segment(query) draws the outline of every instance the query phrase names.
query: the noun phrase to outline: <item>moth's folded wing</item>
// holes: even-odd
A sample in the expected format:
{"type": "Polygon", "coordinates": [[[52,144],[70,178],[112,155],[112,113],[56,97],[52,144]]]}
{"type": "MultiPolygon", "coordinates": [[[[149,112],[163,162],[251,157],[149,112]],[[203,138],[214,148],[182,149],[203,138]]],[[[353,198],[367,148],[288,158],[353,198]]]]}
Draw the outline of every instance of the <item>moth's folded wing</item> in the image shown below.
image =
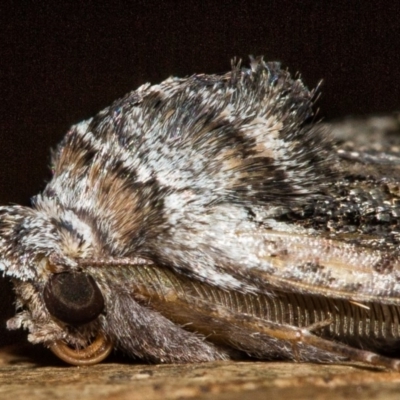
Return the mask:
{"type": "Polygon", "coordinates": [[[262,291],[272,288],[345,299],[362,302],[377,302],[391,304],[400,304],[400,261],[397,252],[391,253],[345,242],[338,240],[268,230],[257,232],[235,232],[238,242],[252,242],[248,262],[244,259],[240,259],[237,264],[224,267],[233,275],[255,286],[262,291]]]}

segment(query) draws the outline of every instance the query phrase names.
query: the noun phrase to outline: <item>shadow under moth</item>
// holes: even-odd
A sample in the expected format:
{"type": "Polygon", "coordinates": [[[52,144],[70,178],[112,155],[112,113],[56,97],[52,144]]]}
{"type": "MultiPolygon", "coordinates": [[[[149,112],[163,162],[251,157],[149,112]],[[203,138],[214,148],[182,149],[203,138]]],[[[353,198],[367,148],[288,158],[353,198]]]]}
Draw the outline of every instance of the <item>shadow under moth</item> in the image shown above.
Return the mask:
{"type": "Polygon", "coordinates": [[[248,357],[316,362],[355,361],[400,370],[400,360],[394,358],[400,346],[400,264],[399,253],[400,217],[400,156],[388,150],[349,151],[339,147],[319,123],[312,123],[314,91],[308,91],[299,78],[293,77],[277,63],[266,63],[258,57],[246,69],[233,61],[231,71],[222,75],[197,74],[184,79],[170,78],[158,85],[143,85],[91,118],[72,127],[56,150],[52,159],[53,176],[43,192],[32,199],[32,207],[0,206],[0,270],[14,282],[17,313],[8,323],[8,329],[26,328],[30,343],[42,343],[67,362],[78,366],[101,362],[114,349],[151,363],[200,362],[248,357]]]}

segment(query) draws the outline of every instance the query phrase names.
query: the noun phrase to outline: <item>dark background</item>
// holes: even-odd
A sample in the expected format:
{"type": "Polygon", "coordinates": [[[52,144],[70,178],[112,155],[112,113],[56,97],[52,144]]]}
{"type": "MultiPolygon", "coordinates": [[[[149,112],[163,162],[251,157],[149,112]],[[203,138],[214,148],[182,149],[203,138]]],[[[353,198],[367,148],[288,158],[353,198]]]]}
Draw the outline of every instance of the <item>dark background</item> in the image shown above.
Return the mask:
{"type": "MultiPolygon", "coordinates": [[[[91,116],[117,98],[146,82],[157,83],[171,75],[183,76],[198,72],[214,73],[228,71],[232,56],[242,57],[246,64],[249,54],[264,55],[266,60],[278,60],[293,72],[300,71],[307,85],[312,88],[323,78],[322,96],[318,102],[319,115],[327,120],[351,114],[356,115],[393,112],[400,109],[400,3],[393,1],[260,1],[122,1],[109,2],[84,1],[73,4],[38,1],[2,2],[0,9],[0,204],[16,203],[28,205],[30,196],[41,190],[48,179],[49,148],[56,145],[70,125],[91,116]]],[[[11,293],[3,283],[0,287],[0,302],[5,305],[0,313],[0,343],[17,339],[16,334],[8,335],[3,331],[3,320],[13,313],[11,293]]]]}

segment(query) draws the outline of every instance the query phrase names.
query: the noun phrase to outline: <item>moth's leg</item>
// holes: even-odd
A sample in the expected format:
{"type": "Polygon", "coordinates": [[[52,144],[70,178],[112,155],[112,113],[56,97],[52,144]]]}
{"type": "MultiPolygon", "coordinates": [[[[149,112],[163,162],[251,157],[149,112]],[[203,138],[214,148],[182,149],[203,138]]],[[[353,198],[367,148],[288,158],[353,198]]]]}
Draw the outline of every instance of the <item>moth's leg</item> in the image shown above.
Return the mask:
{"type": "MultiPolygon", "coordinates": [[[[329,326],[332,322],[331,318],[326,320],[317,322],[313,324],[308,326],[307,328],[309,332],[314,332],[329,326]]],[[[294,357],[297,362],[300,362],[301,360],[299,348],[299,346],[298,346],[300,342],[296,341],[296,342],[291,341],[294,357]]]]}
{"type": "MultiPolygon", "coordinates": [[[[305,328],[301,328],[285,325],[278,324],[270,321],[260,320],[249,317],[246,323],[256,324],[259,332],[274,338],[290,342],[295,346],[301,344],[314,347],[319,349],[353,361],[361,362],[369,365],[378,366],[400,371],[400,360],[387,357],[368,351],[356,348],[333,340],[325,339],[314,334],[313,331],[326,327],[330,322],[329,320],[320,322],[305,328]]],[[[298,351],[293,352],[298,360],[298,351]]]]}
{"type": "Polygon", "coordinates": [[[319,349],[324,350],[342,357],[346,357],[352,361],[358,361],[369,365],[378,366],[400,371],[400,360],[382,356],[376,353],[360,349],[332,340],[325,339],[315,335],[306,328],[297,329],[297,334],[296,334],[298,342],[301,343],[313,346],[319,349]]]}

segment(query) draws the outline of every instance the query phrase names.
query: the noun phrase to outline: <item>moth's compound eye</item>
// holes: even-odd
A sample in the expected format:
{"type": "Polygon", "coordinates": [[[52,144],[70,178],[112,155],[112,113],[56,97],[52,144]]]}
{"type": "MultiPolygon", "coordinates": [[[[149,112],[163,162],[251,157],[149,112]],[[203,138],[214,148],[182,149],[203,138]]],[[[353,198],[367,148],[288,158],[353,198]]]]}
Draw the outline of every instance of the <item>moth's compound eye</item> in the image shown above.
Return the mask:
{"type": "Polygon", "coordinates": [[[46,285],[44,291],[44,301],[48,310],[51,315],[64,322],[73,325],[79,325],[94,321],[104,309],[104,298],[94,279],[89,275],[82,273],[74,273],[64,272],[51,276],[46,285]]]}

